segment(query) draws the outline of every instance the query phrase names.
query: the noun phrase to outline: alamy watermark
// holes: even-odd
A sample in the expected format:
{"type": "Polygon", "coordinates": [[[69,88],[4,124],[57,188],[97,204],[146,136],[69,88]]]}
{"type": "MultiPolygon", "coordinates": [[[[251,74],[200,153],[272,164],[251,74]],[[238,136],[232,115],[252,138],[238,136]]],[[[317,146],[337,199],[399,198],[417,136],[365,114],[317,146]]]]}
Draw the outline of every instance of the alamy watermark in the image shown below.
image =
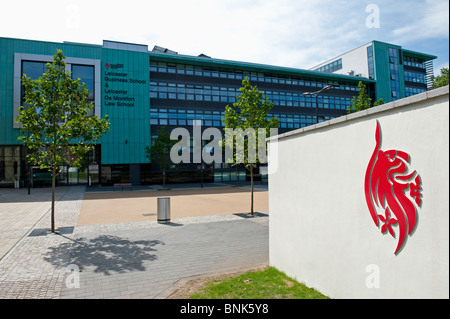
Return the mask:
{"type": "Polygon", "coordinates": [[[374,4],[368,4],[365,10],[367,14],[368,12],[369,14],[366,18],[365,23],[367,28],[380,28],[380,9],[378,5],[374,4]]]}
{"type": "Polygon", "coordinates": [[[80,288],[80,271],[79,267],[75,264],[69,264],[66,268],[66,273],[69,273],[66,279],[65,283],[67,288],[71,289],[80,288]]]}
{"type": "Polygon", "coordinates": [[[192,139],[190,133],[187,128],[181,127],[174,128],[170,134],[170,138],[177,141],[170,151],[170,158],[173,164],[204,163],[208,164],[217,163],[253,164],[252,163],[268,164],[268,154],[266,138],[268,137],[272,138],[270,149],[271,159],[271,170],[276,169],[278,161],[277,162],[278,147],[277,142],[278,128],[272,128],[268,129],[262,128],[249,128],[245,130],[238,128],[234,129],[230,128],[224,128],[225,138],[223,136],[221,130],[215,127],[207,127],[202,131],[201,125],[194,125],[192,128],[192,139]],[[209,141],[203,148],[202,141],[209,141]]]}
{"type": "Polygon", "coordinates": [[[378,265],[374,264],[369,264],[370,265],[367,265],[365,271],[370,274],[366,277],[365,284],[368,289],[380,288],[380,268],[378,265]]]}
{"type": "Polygon", "coordinates": [[[67,12],[66,21],[66,27],[69,29],[79,29],[80,27],[80,8],[78,5],[74,4],[68,4],[66,7],[66,14],[67,12]]]}

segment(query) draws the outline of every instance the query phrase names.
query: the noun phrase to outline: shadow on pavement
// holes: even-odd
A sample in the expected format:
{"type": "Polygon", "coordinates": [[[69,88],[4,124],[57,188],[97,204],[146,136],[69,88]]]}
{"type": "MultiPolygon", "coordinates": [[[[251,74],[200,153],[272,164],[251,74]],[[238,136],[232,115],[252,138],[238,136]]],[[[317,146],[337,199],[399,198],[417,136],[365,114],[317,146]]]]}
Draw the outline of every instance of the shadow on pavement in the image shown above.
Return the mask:
{"type": "Polygon", "coordinates": [[[89,267],[94,267],[93,272],[108,275],[114,273],[124,273],[134,271],[145,271],[144,262],[158,259],[154,253],[157,249],[153,248],[158,245],[164,245],[164,242],[157,240],[132,240],[110,235],[101,235],[93,239],[79,238],[75,240],[62,235],[60,235],[71,241],[57,245],[56,247],[49,247],[47,252],[42,259],[58,267],[62,265],[74,264],[78,266],[81,271],[89,267]]]}

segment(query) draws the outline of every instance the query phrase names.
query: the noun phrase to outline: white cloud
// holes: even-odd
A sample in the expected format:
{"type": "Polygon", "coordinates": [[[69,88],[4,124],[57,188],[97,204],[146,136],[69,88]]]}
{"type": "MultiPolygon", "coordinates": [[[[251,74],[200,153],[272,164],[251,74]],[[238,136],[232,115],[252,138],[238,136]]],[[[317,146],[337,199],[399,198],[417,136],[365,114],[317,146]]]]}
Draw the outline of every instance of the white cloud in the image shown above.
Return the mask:
{"type": "Polygon", "coordinates": [[[364,10],[373,0],[356,1],[332,0],[307,1],[303,0],[189,0],[142,1],[134,0],[89,1],[83,0],[62,2],[58,0],[36,1],[15,1],[7,2],[0,13],[0,36],[62,42],[67,41],[101,44],[103,39],[144,44],[167,47],[182,54],[195,55],[202,53],[218,58],[303,68],[308,68],[372,40],[391,42],[402,45],[412,43],[414,39],[424,40],[428,37],[448,37],[448,0],[414,0],[403,1],[376,0],[381,10],[381,29],[368,29],[364,23],[368,13],[364,10]]]}
{"type": "Polygon", "coordinates": [[[449,4],[448,0],[427,0],[426,3],[421,6],[420,5],[421,11],[415,11],[416,19],[408,19],[403,26],[395,28],[392,32],[393,36],[399,41],[406,43],[424,39],[444,37],[449,37],[449,4]]]}

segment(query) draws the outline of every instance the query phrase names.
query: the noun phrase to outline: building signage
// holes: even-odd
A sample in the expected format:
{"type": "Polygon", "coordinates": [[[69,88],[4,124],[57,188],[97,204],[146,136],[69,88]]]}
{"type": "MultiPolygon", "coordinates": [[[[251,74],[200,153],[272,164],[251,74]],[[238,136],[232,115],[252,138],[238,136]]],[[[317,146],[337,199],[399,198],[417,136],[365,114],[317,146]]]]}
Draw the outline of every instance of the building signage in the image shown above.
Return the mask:
{"type": "Polygon", "coordinates": [[[415,170],[409,173],[410,158],[409,154],[403,151],[395,150],[389,150],[385,151],[381,150],[381,127],[378,120],[375,135],[376,145],[368,165],[365,177],[365,191],[366,201],[372,218],[377,228],[381,223],[381,231],[384,235],[387,231],[393,237],[398,239],[398,243],[394,253],[399,253],[402,246],[405,242],[407,235],[410,235],[416,226],[417,216],[417,210],[422,206],[422,183],[420,175],[415,170]]]}
{"type": "Polygon", "coordinates": [[[134,85],[138,85],[147,84],[147,81],[144,79],[137,79],[130,77],[129,73],[123,70],[125,65],[121,64],[113,64],[105,63],[105,68],[103,80],[104,82],[104,102],[105,106],[111,106],[134,107],[136,101],[136,97],[130,96],[129,89],[130,88],[129,84],[134,85]],[[122,86],[119,89],[118,86],[122,86]]]}

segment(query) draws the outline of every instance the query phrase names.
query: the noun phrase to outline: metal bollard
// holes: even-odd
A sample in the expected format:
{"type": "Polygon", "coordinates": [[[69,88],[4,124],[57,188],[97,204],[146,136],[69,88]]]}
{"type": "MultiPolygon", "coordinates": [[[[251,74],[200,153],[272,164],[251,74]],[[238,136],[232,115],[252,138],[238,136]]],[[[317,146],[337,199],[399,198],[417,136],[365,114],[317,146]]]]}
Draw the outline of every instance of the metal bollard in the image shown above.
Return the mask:
{"type": "Polygon", "coordinates": [[[170,198],[168,197],[165,197],[161,198],[157,198],[157,219],[158,223],[166,223],[170,222],[170,198]]]}

